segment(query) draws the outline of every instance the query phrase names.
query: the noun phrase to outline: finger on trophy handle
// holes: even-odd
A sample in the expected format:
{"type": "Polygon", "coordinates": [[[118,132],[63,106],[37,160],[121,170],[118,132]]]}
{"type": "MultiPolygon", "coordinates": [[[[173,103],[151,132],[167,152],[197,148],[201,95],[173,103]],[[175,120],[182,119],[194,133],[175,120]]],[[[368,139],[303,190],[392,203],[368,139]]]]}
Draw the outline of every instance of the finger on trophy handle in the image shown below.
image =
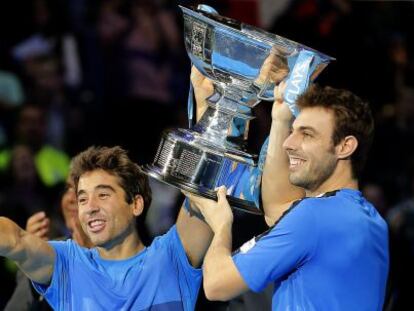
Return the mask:
{"type": "Polygon", "coordinates": [[[255,81],[255,84],[260,85],[265,85],[269,78],[273,73],[278,71],[280,66],[278,66],[277,55],[270,53],[266,58],[263,63],[260,69],[259,74],[255,81]]]}
{"type": "Polygon", "coordinates": [[[289,71],[284,69],[278,69],[280,70],[275,70],[271,72],[270,77],[270,81],[275,84],[277,85],[281,83],[288,75],[289,71]]]}
{"type": "Polygon", "coordinates": [[[256,84],[262,86],[262,91],[258,94],[258,98],[262,100],[274,101],[276,99],[273,97],[264,97],[263,94],[270,85],[273,84],[277,85],[284,79],[288,76],[289,72],[289,67],[288,67],[286,58],[277,48],[273,47],[270,53],[265,60],[260,70],[259,75],[255,81],[256,84]]]}
{"type": "Polygon", "coordinates": [[[287,63],[288,54],[275,45],[271,47],[270,54],[271,56],[272,54],[272,61],[280,68],[288,68],[288,61],[287,63]]]}

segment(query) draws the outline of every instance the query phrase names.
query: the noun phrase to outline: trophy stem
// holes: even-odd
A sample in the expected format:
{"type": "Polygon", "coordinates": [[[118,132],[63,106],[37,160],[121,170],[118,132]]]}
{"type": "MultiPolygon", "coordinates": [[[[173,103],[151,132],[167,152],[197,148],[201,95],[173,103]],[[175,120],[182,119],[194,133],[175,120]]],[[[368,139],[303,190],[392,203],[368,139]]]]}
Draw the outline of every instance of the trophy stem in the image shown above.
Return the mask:
{"type": "Polygon", "coordinates": [[[207,99],[208,107],[207,109],[201,118],[191,129],[200,134],[199,140],[210,145],[214,145],[221,149],[234,150],[241,151],[246,149],[247,140],[250,120],[254,118],[250,107],[244,107],[236,102],[231,98],[218,92],[215,93],[207,99]]]}

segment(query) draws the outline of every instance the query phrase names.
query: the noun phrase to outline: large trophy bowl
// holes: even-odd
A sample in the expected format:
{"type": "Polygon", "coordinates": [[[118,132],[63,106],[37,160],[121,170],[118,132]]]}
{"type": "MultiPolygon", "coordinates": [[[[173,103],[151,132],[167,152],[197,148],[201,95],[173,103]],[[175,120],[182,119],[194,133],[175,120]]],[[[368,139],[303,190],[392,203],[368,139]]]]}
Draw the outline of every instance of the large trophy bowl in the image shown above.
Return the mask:
{"type": "Polygon", "coordinates": [[[308,63],[308,75],[311,81],[319,74],[332,58],[300,44],[262,30],[219,15],[212,9],[206,6],[200,6],[197,10],[181,7],[184,18],[184,33],[186,50],[194,66],[214,83],[214,93],[206,100],[208,108],[199,121],[189,129],[175,129],[164,132],[156,155],[152,164],[143,166],[143,171],[150,176],[181,189],[207,198],[216,199],[216,188],[224,184],[228,190],[227,196],[231,207],[255,214],[262,214],[257,195],[258,182],[252,181],[257,165],[257,156],[247,151],[247,138],[250,120],[254,118],[251,109],[262,100],[273,101],[273,91],[276,84],[287,75],[295,87],[295,77],[300,84],[302,63],[298,65],[305,51],[313,55],[308,63]]]}

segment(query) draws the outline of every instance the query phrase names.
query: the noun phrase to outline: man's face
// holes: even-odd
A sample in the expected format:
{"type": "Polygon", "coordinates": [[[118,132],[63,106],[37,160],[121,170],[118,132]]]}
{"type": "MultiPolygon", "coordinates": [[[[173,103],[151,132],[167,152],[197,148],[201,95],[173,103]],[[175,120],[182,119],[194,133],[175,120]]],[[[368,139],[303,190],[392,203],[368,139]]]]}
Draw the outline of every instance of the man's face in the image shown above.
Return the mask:
{"type": "Polygon", "coordinates": [[[337,162],[337,158],[335,154],[335,149],[333,145],[332,136],[334,128],[334,115],[332,111],[318,107],[308,108],[303,109],[294,122],[292,128],[292,132],[289,137],[285,140],[283,146],[287,153],[289,158],[289,179],[292,184],[303,188],[310,191],[315,191],[331,176],[335,169],[337,162]]]}
{"type": "Polygon", "coordinates": [[[109,248],[122,243],[127,236],[135,233],[135,217],[139,214],[134,207],[134,203],[128,204],[126,201],[126,193],[120,185],[118,177],[110,174],[103,170],[94,170],[81,175],[78,184],[77,197],[79,212],[79,218],[83,229],[95,246],[100,246],[109,248]]]}

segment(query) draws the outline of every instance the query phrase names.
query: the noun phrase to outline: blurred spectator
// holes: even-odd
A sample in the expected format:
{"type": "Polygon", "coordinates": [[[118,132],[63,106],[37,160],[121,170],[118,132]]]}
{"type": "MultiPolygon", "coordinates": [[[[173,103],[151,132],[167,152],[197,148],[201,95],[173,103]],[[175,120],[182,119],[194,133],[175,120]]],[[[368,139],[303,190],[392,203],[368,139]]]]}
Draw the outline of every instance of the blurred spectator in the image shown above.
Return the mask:
{"type": "Polygon", "coordinates": [[[2,108],[6,107],[7,108],[17,107],[21,105],[25,99],[23,89],[20,81],[18,77],[12,72],[0,71],[0,107],[2,108]]]}
{"type": "Polygon", "coordinates": [[[0,71],[0,146],[6,145],[8,133],[11,127],[10,122],[11,113],[18,107],[22,104],[25,98],[23,89],[21,83],[19,79],[14,73],[5,71],[0,71]]]}
{"type": "Polygon", "coordinates": [[[127,147],[140,164],[151,161],[155,153],[163,129],[177,123],[177,119],[186,108],[185,101],[178,102],[187,91],[188,87],[187,73],[188,63],[184,53],[182,37],[176,19],[175,11],[167,8],[157,2],[146,0],[134,0],[129,2],[112,0],[107,2],[102,5],[100,18],[98,22],[101,40],[107,44],[106,62],[109,66],[107,71],[109,96],[108,102],[109,108],[108,113],[115,123],[119,125],[115,129],[116,143],[127,147]],[[104,26],[107,19],[117,26],[108,31],[104,26]],[[144,120],[148,120],[152,124],[150,128],[144,120]],[[110,95],[114,92],[118,92],[115,98],[110,95]]]}
{"type": "Polygon", "coordinates": [[[126,79],[127,83],[126,96],[132,98],[137,98],[150,100],[162,104],[170,104],[173,100],[172,79],[174,78],[173,65],[180,51],[181,45],[181,39],[179,30],[175,20],[174,11],[164,9],[156,4],[156,2],[147,0],[133,0],[130,10],[131,18],[130,26],[122,43],[123,47],[124,59],[123,63],[126,73],[126,79]]]}
{"type": "MultiPolygon", "coordinates": [[[[23,144],[29,148],[34,157],[36,171],[42,183],[47,187],[51,187],[64,182],[67,176],[69,168],[69,158],[64,152],[54,148],[46,143],[45,139],[46,121],[45,111],[40,107],[31,105],[27,105],[21,109],[16,126],[16,133],[15,142],[23,144]]],[[[0,151],[0,171],[5,171],[10,166],[12,155],[12,148],[6,148],[0,151]]]]}
{"type": "MultiPolygon", "coordinates": [[[[23,74],[28,97],[30,102],[41,106],[48,112],[46,120],[47,123],[46,132],[47,139],[50,144],[61,149],[66,147],[67,140],[71,135],[73,131],[73,116],[72,112],[77,109],[76,105],[80,100],[73,97],[78,94],[82,78],[79,56],[77,50],[77,45],[76,41],[72,35],[65,34],[57,38],[47,38],[42,35],[35,35],[24,41],[14,48],[15,57],[19,63],[22,76],[23,74]]],[[[79,126],[79,122],[74,122],[79,126]]]]}
{"type": "MultiPolygon", "coordinates": [[[[71,121],[73,106],[81,101],[77,98],[82,82],[82,71],[77,39],[69,27],[69,18],[67,10],[68,4],[66,0],[35,0],[28,3],[20,3],[22,7],[26,7],[28,11],[24,21],[20,20],[21,15],[17,13],[19,8],[11,4],[6,5],[12,13],[16,12],[16,21],[10,21],[11,26],[16,22],[22,29],[20,34],[9,41],[11,55],[15,66],[23,80],[26,91],[28,102],[40,105],[47,111],[47,125],[46,134],[48,143],[57,148],[65,149],[72,134],[71,121]]],[[[17,0],[17,4],[22,1],[17,0]]]]}
{"type": "Polygon", "coordinates": [[[43,184],[36,169],[35,159],[31,149],[27,146],[23,145],[16,145],[11,151],[11,157],[9,166],[2,176],[1,180],[2,190],[2,199],[0,203],[0,214],[12,219],[22,227],[26,224],[26,220],[33,214],[40,211],[45,211],[52,212],[54,204],[56,203],[55,188],[50,188],[43,184]]]}

